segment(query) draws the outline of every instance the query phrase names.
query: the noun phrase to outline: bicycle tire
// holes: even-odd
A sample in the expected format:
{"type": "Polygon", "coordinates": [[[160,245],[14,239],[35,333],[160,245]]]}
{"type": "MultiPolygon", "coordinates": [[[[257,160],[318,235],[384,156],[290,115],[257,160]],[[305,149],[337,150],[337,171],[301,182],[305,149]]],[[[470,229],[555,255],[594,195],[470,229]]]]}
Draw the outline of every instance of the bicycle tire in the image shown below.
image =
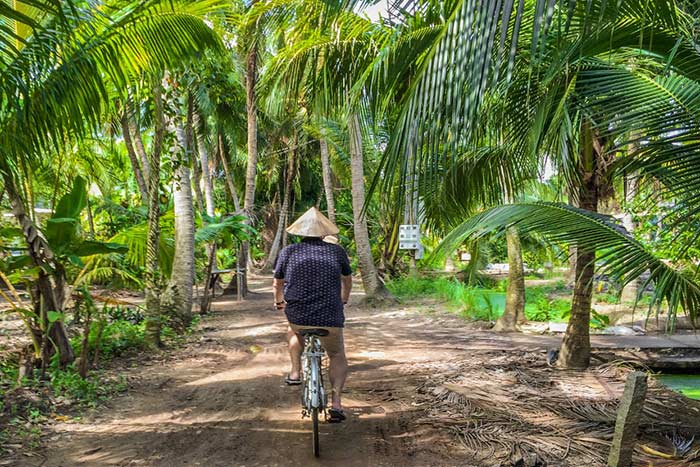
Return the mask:
{"type": "Polygon", "coordinates": [[[312,417],[313,432],[312,441],[313,452],[315,457],[320,457],[319,432],[319,410],[316,408],[314,408],[311,415],[312,417]]]}

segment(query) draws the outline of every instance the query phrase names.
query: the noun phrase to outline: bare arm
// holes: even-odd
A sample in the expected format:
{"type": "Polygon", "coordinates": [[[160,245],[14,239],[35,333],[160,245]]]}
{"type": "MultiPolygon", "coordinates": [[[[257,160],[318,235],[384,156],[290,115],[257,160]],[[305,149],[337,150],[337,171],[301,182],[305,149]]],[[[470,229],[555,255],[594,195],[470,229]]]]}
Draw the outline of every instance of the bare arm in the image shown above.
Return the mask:
{"type": "Polygon", "coordinates": [[[273,290],[275,305],[276,308],[280,310],[284,308],[284,283],[285,283],[284,279],[280,279],[274,278],[273,281],[273,290]]]}
{"type": "Polygon", "coordinates": [[[343,303],[347,303],[349,299],[352,286],[352,275],[345,276],[341,276],[341,297],[343,303]]]}

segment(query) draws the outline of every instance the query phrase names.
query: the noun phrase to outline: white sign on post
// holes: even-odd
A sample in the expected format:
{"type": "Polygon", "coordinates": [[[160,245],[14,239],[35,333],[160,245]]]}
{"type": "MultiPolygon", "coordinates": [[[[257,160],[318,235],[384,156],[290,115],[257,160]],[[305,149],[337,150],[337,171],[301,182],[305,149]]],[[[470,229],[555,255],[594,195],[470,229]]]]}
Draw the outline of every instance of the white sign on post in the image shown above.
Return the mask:
{"type": "Polygon", "coordinates": [[[420,238],[420,232],[419,225],[409,224],[400,225],[399,230],[399,249],[404,250],[417,250],[421,249],[420,238]]]}

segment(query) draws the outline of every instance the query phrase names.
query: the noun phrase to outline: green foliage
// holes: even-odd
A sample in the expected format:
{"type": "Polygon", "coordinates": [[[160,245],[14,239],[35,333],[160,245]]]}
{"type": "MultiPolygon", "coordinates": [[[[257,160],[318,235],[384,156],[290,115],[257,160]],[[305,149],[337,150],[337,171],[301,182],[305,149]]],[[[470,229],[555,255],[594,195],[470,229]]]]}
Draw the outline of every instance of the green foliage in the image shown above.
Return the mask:
{"type": "Polygon", "coordinates": [[[532,321],[547,322],[552,321],[559,322],[568,320],[568,313],[570,313],[571,301],[559,298],[550,298],[549,294],[555,288],[550,286],[541,286],[539,287],[531,287],[526,289],[526,296],[525,315],[528,320],[532,321]]]}
{"type": "Polygon", "coordinates": [[[14,386],[18,376],[18,370],[16,362],[13,362],[5,360],[0,360],[0,416],[4,413],[7,408],[5,402],[5,392],[14,386]]]}
{"type": "Polygon", "coordinates": [[[591,310],[590,322],[590,326],[595,329],[603,329],[609,326],[610,322],[609,316],[601,314],[594,310],[591,310]]]}
{"type": "Polygon", "coordinates": [[[602,303],[613,304],[620,304],[620,297],[619,293],[607,292],[602,292],[595,294],[595,298],[598,302],[602,303]]]}
{"type": "Polygon", "coordinates": [[[652,297],[652,305],[668,304],[669,315],[675,316],[680,309],[687,312],[693,321],[700,306],[700,288],[689,271],[678,269],[657,256],[656,252],[633,238],[610,216],[587,211],[564,204],[539,202],[499,206],[483,212],[465,222],[448,235],[441,247],[449,249],[467,238],[481,237],[486,234],[504,230],[509,225],[517,225],[521,232],[535,232],[554,241],[568,244],[577,243],[580,247],[585,246],[598,252],[597,258],[602,264],[602,271],[610,276],[614,282],[623,285],[636,278],[645,271],[650,271],[650,277],[643,286],[653,282],[655,287],[652,297]]]}
{"type": "Polygon", "coordinates": [[[115,381],[106,381],[101,379],[99,375],[94,373],[83,379],[78,373],[74,366],[71,366],[63,371],[52,371],[50,381],[55,395],[65,397],[75,401],[82,405],[94,406],[114,394],[122,392],[126,389],[126,384],[124,378],[120,378],[115,381]]]}
{"type": "MultiPolygon", "coordinates": [[[[121,244],[126,245],[126,252],[121,252],[89,257],[75,281],[76,285],[85,284],[107,284],[117,287],[142,287],[141,275],[146,263],[147,223],[142,221],[141,223],[125,228],[109,238],[109,244],[121,244]]],[[[171,276],[174,253],[174,231],[173,222],[174,216],[173,211],[169,211],[161,217],[161,234],[159,238],[159,268],[167,279],[171,276]]]]}
{"type": "MultiPolygon", "coordinates": [[[[131,349],[135,349],[142,348],[144,343],[145,325],[143,321],[136,323],[123,319],[119,319],[103,325],[101,337],[99,337],[99,354],[101,358],[108,359],[118,356],[131,349]]],[[[100,333],[101,324],[98,322],[91,322],[90,331],[88,342],[90,354],[94,354],[97,349],[98,337],[100,333]]],[[[82,347],[81,336],[77,336],[70,341],[77,355],[80,354],[82,347]]]]}
{"type": "Polygon", "coordinates": [[[115,253],[124,253],[129,250],[126,245],[115,243],[107,243],[83,238],[80,227],[80,213],[87,204],[86,181],[79,176],[74,179],[73,188],[60,199],[57,207],[52,217],[47,220],[45,231],[46,238],[56,256],[78,267],[84,267],[81,257],[115,253]]]}
{"type": "Polygon", "coordinates": [[[112,321],[127,321],[137,325],[144,320],[143,308],[139,307],[111,306],[104,306],[102,312],[112,321]]]}
{"type": "Polygon", "coordinates": [[[87,205],[87,182],[83,177],[77,176],[74,180],[71,190],[60,199],[54,211],[53,218],[62,218],[77,219],[82,211],[87,205]]]}
{"type": "Polygon", "coordinates": [[[475,320],[494,320],[503,312],[504,294],[498,290],[487,289],[465,285],[456,279],[438,278],[422,278],[404,277],[387,282],[388,289],[396,296],[400,298],[410,299],[422,297],[432,297],[446,301],[448,305],[458,310],[461,316],[475,320]]]}
{"type": "Polygon", "coordinates": [[[197,229],[195,233],[195,243],[199,244],[222,240],[227,245],[231,245],[234,240],[241,241],[248,240],[257,233],[253,228],[245,223],[245,216],[236,215],[223,218],[210,218],[207,216],[203,216],[207,224],[197,229]]]}

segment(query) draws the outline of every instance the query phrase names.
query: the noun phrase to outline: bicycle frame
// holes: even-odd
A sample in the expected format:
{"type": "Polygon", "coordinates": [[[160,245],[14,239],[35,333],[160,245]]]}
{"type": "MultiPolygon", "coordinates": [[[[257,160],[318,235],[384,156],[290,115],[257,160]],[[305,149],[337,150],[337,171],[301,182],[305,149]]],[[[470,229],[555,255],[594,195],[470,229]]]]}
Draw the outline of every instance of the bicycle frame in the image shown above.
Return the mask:
{"type": "Polygon", "coordinates": [[[302,359],[304,383],[302,394],[302,404],[306,416],[314,409],[324,411],[327,403],[322,374],[322,360],[324,353],[320,340],[317,336],[310,336],[304,340],[306,341],[302,355],[302,359]]]}

